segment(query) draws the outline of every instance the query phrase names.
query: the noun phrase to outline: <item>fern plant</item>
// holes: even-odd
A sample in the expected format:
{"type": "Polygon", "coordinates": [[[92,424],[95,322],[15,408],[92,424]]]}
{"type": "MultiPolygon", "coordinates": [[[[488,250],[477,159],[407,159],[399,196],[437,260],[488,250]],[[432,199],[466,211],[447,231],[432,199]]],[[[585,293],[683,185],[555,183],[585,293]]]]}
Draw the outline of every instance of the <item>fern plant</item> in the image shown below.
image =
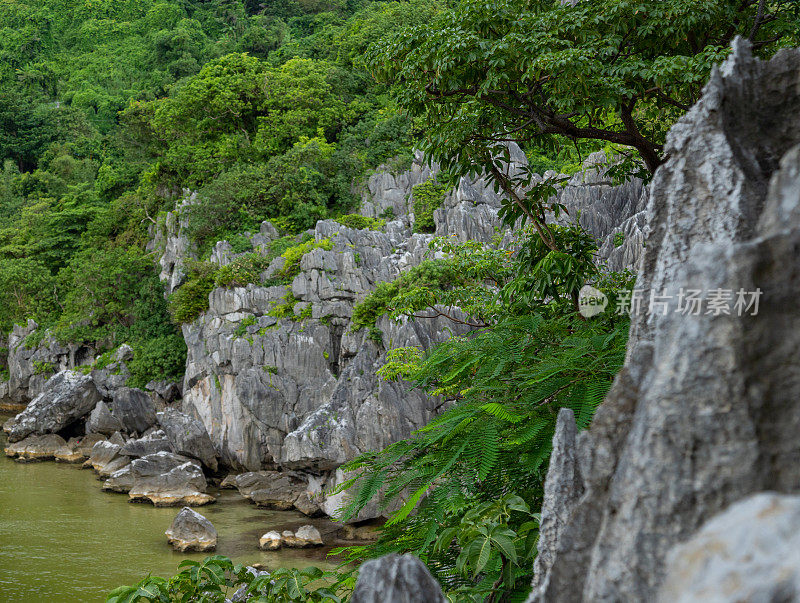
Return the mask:
{"type": "Polygon", "coordinates": [[[536,233],[523,233],[512,254],[494,248],[471,254],[477,244],[437,244],[446,250],[450,269],[460,275],[457,287],[419,291],[400,287],[393,298],[381,300],[392,316],[412,315],[421,308],[443,303],[470,309],[469,322],[485,325],[466,336],[452,338],[424,354],[412,347],[392,351],[380,373],[386,379],[405,379],[441,401],[445,411],[410,437],[383,450],[362,455],[342,468],[352,477],[338,488],[351,493],[350,503],[341,510],[342,518],[354,518],[365,505],[377,499],[384,509],[395,508],[376,543],[340,550],[352,562],[393,552],[411,552],[422,558],[454,600],[501,601],[523,599],[529,588],[545,477],[558,411],[570,407],[580,430],[588,426],[624,359],[629,321],[612,310],[587,320],[574,311],[577,291],[588,280],[614,300],[618,292],[632,285],[629,274],[605,274],[593,263],[594,242],[579,229],[550,227],[559,252],[543,244],[536,233]]]}

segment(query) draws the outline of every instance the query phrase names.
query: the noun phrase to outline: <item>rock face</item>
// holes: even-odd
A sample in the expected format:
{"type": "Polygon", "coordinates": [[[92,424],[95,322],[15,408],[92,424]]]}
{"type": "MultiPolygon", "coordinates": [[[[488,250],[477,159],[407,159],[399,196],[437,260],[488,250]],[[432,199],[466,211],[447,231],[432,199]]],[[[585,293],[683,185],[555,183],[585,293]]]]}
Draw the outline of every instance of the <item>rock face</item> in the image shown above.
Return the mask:
{"type": "MultiPolygon", "coordinates": [[[[349,228],[333,220],[321,220],[309,234],[329,248],[315,248],[300,259],[300,273],[289,283],[277,284],[276,276],[285,259],[278,257],[261,276],[261,283],[210,292],[208,312],[182,328],[188,351],[181,412],[203,424],[222,466],[241,472],[281,469],[311,472],[323,491],[343,480],[336,468],[361,453],[387,446],[429,422],[436,413],[437,402],[405,383],[385,382],[376,375],[391,348],[405,346],[427,348],[470,329],[430,312],[430,317],[398,323],[382,317],[373,332],[352,330],[352,309],[382,282],[392,280],[424,260],[434,235],[490,242],[501,224],[498,214],[502,201],[485,179],[464,178],[448,193],[434,215],[437,230],[430,234],[415,233],[413,187],[434,178],[439,168],[426,166],[420,153],[408,171],[397,174],[383,168],[368,179],[360,210],[364,216],[387,218],[386,226],[375,230],[349,228]],[[285,316],[279,319],[272,315],[281,306],[285,316]]],[[[573,177],[558,195],[605,249],[601,255],[619,267],[630,267],[638,261],[646,196],[639,181],[618,189],[611,186],[603,168],[595,165],[605,157],[593,156],[584,173],[573,177]],[[615,234],[626,232],[622,246],[613,242],[615,234]]],[[[183,282],[182,261],[193,254],[179,217],[186,203],[192,202],[188,194],[165,224],[153,230],[153,249],[162,250],[162,277],[169,291],[183,282]]],[[[278,235],[267,221],[249,240],[257,253],[278,235]]],[[[216,244],[210,260],[223,266],[237,257],[230,244],[223,241],[216,244]]],[[[321,496],[318,502],[323,511],[330,514],[343,503],[347,493],[331,498],[321,496]]],[[[509,170],[519,171],[526,160],[519,148],[512,146],[509,170]]],[[[381,513],[375,508],[358,518],[363,520],[381,513]]],[[[175,449],[196,456],[197,447],[175,449]]]]}
{"type": "Polygon", "coordinates": [[[737,39],[732,55],[712,76],[701,100],[671,129],[665,150],[670,159],[658,170],[650,189],[648,224],[650,230],[637,282],[643,301],[659,295],[668,305],[633,315],[627,361],[589,430],[576,437],[575,457],[552,461],[562,467],[548,474],[548,491],[577,478],[584,492],[577,501],[569,491],[552,502],[560,507],[556,540],[542,541],[533,601],[591,601],[654,600],[663,581],[668,550],[691,536],[704,522],[744,496],[763,490],[788,492],[800,489],[800,415],[799,314],[800,275],[796,258],[800,240],[800,78],[800,50],[783,50],[767,63],[752,58],[747,44],[737,39]],[[738,291],[762,291],[757,317],[735,306],[738,291]],[[698,315],[688,311],[679,294],[698,289],[704,301],[698,315]],[[727,313],[719,310],[719,290],[732,292],[727,313]]]}
{"type": "Polygon", "coordinates": [[[218,535],[216,530],[210,521],[200,514],[188,507],[184,507],[174,519],[170,527],[165,533],[170,545],[180,552],[194,551],[203,552],[212,551],[216,549],[218,535]]]}
{"type": "Polygon", "coordinates": [[[123,387],[115,391],[113,397],[112,413],[122,424],[127,432],[142,434],[156,423],[156,411],[153,401],[147,393],[139,389],[123,387]]]}
{"type": "Polygon", "coordinates": [[[190,417],[172,408],[168,408],[157,415],[158,422],[162,429],[168,442],[175,453],[185,455],[199,460],[212,471],[216,471],[218,467],[215,449],[205,428],[199,420],[190,417]]]}
{"type": "Polygon", "coordinates": [[[763,493],[741,500],[710,520],[689,540],[673,548],[667,556],[666,576],[658,598],[660,603],[689,603],[697,601],[720,603],[743,601],[796,601],[800,599],[800,497],[763,493]]]}
{"type": "Polygon", "coordinates": [[[35,398],[22,413],[18,415],[9,435],[9,441],[16,442],[31,434],[41,434],[57,432],[68,426],[91,411],[100,400],[100,395],[91,378],[73,371],[63,371],[50,378],[44,391],[35,398]]]}
{"type": "Polygon", "coordinates": [[[410,554],[402,555],[393,554],[366,562],[360,567],[359,576],[350,603],[445,603],[446,600],[438,583],[420,560],[410,554]]]}
{"type": "Polygon", "coordinates": [[[105,402],[100,401],[91,412],[86,423],[86,433],[97,433],[109,436],[118,431],[124,429],[122,422],[118,418],[113,415],[105,402]]]}

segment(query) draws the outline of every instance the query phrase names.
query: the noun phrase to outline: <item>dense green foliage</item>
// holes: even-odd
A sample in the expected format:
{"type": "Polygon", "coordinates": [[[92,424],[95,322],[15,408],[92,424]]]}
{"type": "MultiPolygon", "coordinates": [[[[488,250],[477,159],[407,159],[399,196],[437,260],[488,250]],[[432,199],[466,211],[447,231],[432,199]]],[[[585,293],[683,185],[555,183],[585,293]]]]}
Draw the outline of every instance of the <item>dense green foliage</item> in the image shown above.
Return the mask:
{"type": "Polygon", "coordinates": [[[440,207],[445,195],[447,188],[445,185],[437,183],[434,179],[415,185],[412,190],[414,213],[415,218],[414,227],[415,232],[424,232],[428,233],[435,231],[435,223],[433,215],[434,210],[440,207]]]}
{"type": "MultiPolygon", "coordinates": [[[[202,259],[217,240],[228,238],[238,253],[252,251],[242,233],[255,230],[266,217],[289,234],[311,227],[317,219],[346,212],[354,202],[354,182],[381,162],[407,162],[414,139],[413,123],[401,114],[361,64],[366,48],[388,32],[428,20],[438,11],[438,3],[347,0],[325,3],[295,0],[261,3],[238,0],[127,0],[119,3],[82,0],[0,1],[0,248],[0,331],[32,318],[63,341],[89,343],[101,352],[128,341],[135,349],[134,382],[181,376],[185,348],[177,325],[204,311],[211,288],[256,281],[265,261],[250,256],[221,271],[200,263],[191,267],[191,278],[171,303],[173,323],[154,274],[155,254],[144,253],[149,232],[187,187],[199,191],[197,202],[188,209],[188,232],[202,259]]],[[[279,278],[286,280],[298,264],[294,258],[279,278]]]]}
{"type": "Polygon", "coordinates": [[[226,557],[215,555],[198,562],[187,560],[180,563],[178,573],[170,579],[158,577],[147,577],[136,585],[119,587],[109,594],[106,603],[169,603],[177,601],[212,603],[221,603],[243,587],[248,596],[248,601],[254,603],[290,602],[317,603],[338,603],[342,600],[339,595],[352,589],[352,577],[348,574],[327,573],[313,567],[302,569],[278,569],[265,576],[254,577],[243,565],[235,565],[226,557]]]}

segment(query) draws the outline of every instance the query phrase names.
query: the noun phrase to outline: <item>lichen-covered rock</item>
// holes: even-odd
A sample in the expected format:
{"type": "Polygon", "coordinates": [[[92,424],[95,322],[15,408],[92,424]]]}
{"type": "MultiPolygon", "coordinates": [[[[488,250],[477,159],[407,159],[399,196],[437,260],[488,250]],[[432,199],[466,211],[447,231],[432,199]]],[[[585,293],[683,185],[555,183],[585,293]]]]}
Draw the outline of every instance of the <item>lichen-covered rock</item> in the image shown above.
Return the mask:
{"type": "MultiPolygon", "coordinates": [[[[800,482],[800,390],[796,376],[800,371],[800,315],[797,311],[800,283],[796,251],[800,246],[800,168],[800,50],[784,49],[769,61],[753,59],[747,42],[736,40],[732,55],[713,73],[700,101],[670,130],[665,151],[670,159],[658,170],[650,187],[647,240],[636,285],[644,301],[657,294],[666,307],[633,315],[627,360],[589,430],[577,436],[576,453],[584,493],[576,502],[570,493],[561,501],[563,522],[556,542],[542,542],[538,552],[550,561],[538,566],[532,601],[653,601],[664,578],[667,552],[693,534],[704,522],[743,497],[762,490],[796,491],[800,482]],[[758,313],[735,306],[740,289],[751,302],[750,292],[762,292],[758,313]],[[683,293],[698,289],[705,300],[699,313],[687,312],[683,293]],[[718,291],[731,291],[727,312],[708,305],[718,291]]],[[[548,475],[548,487],[566,476],[548,475]]]]}
{"type": "Polygon", "coordinates": [[[667,556],[666,576],[658,597],[659,603],[689,603],[700,601],[711,603],[764,602],[797,602],[800,598],[800,497],[770,493],[760,493],[741,500],[708,521],[686,542],[675,546],[667,556]]]}
{"type": "Polygon", "coordinates": [[[57,454],[67,455],[72,452],[68,447],[67,442],[61,437],[56,434],[51,433],[42,435],[31,435],[22,440],[10,444],[5,449],[6,456],[22,462],[53,460],[57,454]]]}
{"type": "Polygon", "coordinates": [[[17,418],[9,434],[9,441],[13,442],[18,441],[31,434],[41,434],[57,432],[67,427],[91,411],[100,400],[100,395],[90,377],[73,371],[63,371],[48,379],[43,392],[36,397],[17,418]]]}
{"type": "Polygon", "coordinates": [[[172,408],[168,408],[157,414],[157,420],[174,452],[200,460],[206,467],[215,472],[218,466],[215,449],[202,422],[172,408]]]}
{"type": "Polygon", "coordinates": [[[184,507],[178,514],[165,534],[170,545],[179,552],[186,552],[190,551],[205,552],[212,551],[216,549],[218,535],[216,530],[210,521],[200,514],[188,507],[184,507]]]}
{"type": "Polygon", "coordinates": [[[142,434],[157,422],[155,407],[151,397],[145,391],[133,388],[123,387],[116,390],[113,395],[112,410],[112,415],[120,421],[128,433],[142,434]]]}
{"type": "Polygon", "coordinates": [[[131,461],[131,470],[133,484],[129,492],[129,498],[133,501],[149,502],[158,507],[169,506],[201,506],[215,501],[214,497],[205,493],[207,484],[198,461],[169,452],[159,452],[131,461]]]}
{"type": "Polygon", "coordinates": [[[392,554],[366,562],[360,567],[358,579],[350,603],[445,603],[446,601],[440,586],[423,563],[417,558],[409,554],[403,555],[392,554]]]}

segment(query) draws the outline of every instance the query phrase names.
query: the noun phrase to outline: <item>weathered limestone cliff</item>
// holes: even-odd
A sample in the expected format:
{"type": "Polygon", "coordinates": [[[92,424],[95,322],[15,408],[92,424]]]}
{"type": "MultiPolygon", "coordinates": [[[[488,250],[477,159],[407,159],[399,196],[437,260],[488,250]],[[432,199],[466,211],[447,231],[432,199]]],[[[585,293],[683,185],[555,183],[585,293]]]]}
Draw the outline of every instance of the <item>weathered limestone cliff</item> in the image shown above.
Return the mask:
{"type": "MultiPolygon", "coordinates": [[[[367,217],[390,216],[383,230],[355,230],[332,220],[320,221],[311,233],[316,241],[330,240],[331,249],[316,248],[301,259],[300,273],[289,286],[250,286],[231,289],[218,288],[211,293],[209,311],[183,329],[188,348],[183,409],[203,422],[225,465],[237,470],[255,471],[279,467],[317,473],[317,484],[330,486],[344,477],[334,469],[360,453],[381,448],[406,436],[433,418],[437,402],[404,384],[382,382],[375,374],[384,362],[386,349],[403,346],[427,348],[467,329],[441,317],[398,323],[382,317],[377,324],[380,337],[351,330],[353,306],[365,298],[380,282],[392,280],[424,259],[433,236],[451,236],[461,240],[490,241],[501,227],[497,214],[502,199],[484,179],[462,179],[434,213],[435,234],[414,233],[413,187],[434,177],[437,169],[428,167],[419,154],[410,170],[396,175],[382,169],[369,178],[360,211],[367,217]],[[294,319],[270,317],[270,310],[289,301],[294,319]]],[[[641,248],[643,215],[646,196],[639,181],[615,188],[603,174],[604,155],[598,153],[586,160],[587,171],[574,176],[560,194],[561,200],[603,246],[602,256],[618,269],[634,266],[641,248]],[[623,231],[622,243],[613,236],[623,231]]],[[[179,218],[170,217],[166,231],[155,235],[165,253],[160,264],[168,269],[161,275],[169,288],[180,282],[182,261],[179,251],[191,248],[181,231],[179,218]]],[[[251,241],[256,251],[279,235],[267,221],[251,241]]],[[[211,260],[224,265],[235,258],[230,245],[220,241],[212,252],[211,260]]],[[[513,146],[510,170],[518,170],[526,159],[520,150],[513,146]]],[[[330,513],[342,502],[337,498],[323,502],[323,511],[330,513]]],[[[261,277],[264,282],[282,265],[279,257],[261,277]]]]}
{"type": "MultiPolygon", "coordinates": [[[[633,316],[627,361],[589,430],[576,436],[565,413],[561,419],[547,483],[532,601],[655,601],[665,577],[669,550],[690,538],[704,522],[752,493],[768,490],[792,494],[800,491],[800,379],[800,331],[798,255],[800,229],[800,50],[782,50],[769,62],[753,59],[747,42],[737,40],[731,56],[713,74],[701,100],[671,130],[665,150],[669,158],[651,182],[647,219],[649,231],[636,286],[641,293],[642,310],[633,316]],[[749,305],[754,291],[761,293],[757,316],[752,307],[737,311],[740,289],[749,305]],[[701,312],[687,311],[687,294],[699,290],[703,301],[701,312]],[[651,296],[660,303],[647,308],[651,296]]],[[[790,522],[781,529],[771,527],[771,516],[739,509],[731,514],[755,519],[720,541],[720,522],[707,524],[697,543],[682,550],[711,572],[694,572],[672,555],[673,575],[661,600],[733,600],[797,601],[799,591],[782,588],[796,583],[797,568],[763,588],[749,588],[764,576],[758,570],[748,576],[734,570],[738,545],[757,542],[760,528],[784,533],[797,523],[787,508],[796,503],[782,502],[773,508],[790,522]],[[716,564],[728,564],[726,572],[712,565],[701,544],[715,537],[716,564]],[[724,576],[752,582],[734,587],[724,576]]],[[[746,562],[764,565],[760,543],[746,562]]],[[[765,506],[760,498],[747,504],[765,506]]],[[[776,551],[789,544],[776,542],[776,551]]]]}

